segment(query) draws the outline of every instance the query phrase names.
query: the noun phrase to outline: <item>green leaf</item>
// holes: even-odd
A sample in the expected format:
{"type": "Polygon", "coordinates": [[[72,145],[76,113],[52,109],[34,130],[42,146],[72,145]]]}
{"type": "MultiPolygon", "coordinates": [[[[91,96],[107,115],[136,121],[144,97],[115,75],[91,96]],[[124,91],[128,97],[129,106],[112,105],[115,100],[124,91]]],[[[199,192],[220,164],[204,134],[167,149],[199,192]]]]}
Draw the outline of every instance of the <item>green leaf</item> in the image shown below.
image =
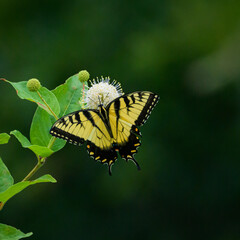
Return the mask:
{"type": "MultiPolygon", "coordinates": [[[[52,91],[55,95],[60,105],[60,117],[71,112],[76,111],[81,109],[80,102],[82,96],[82,92],[83,84],[78,80],[78,76],[75,75],[67,79],[65,83],[59,86],[52,91]]],[[[51,141],[52,137],[49,133],[50,128],[54,124],[56,120],[51,116],[47,114],[40,108],[38,108],[35,113],[33,119],[30,131],[30,139],[32,143],[37,145],[44,146],[48,146],[49,142],[51,141]]],[[[56,139],[55,143],[51,149],[55,152],[58,151],[64,147],[67,142],[61,139],[56,139]]],[[[86,83],[84,87],[87,87],[86,83]]]]}
{"type": "Polygon", "coordinates": [[[0,144],[4,144],[8,143],[8,142],[10,138],[10,136],[6,133],[1,133],[0,136],[0,144]]]}
{"type": "Polygon", "coordinates": [[[25,234],[19,230],[11,226],[5,224],[1,224],[0,222],[0,239],[3,240],[17,240],[31,236],[33,234],[32,232],[25,234]]]}
{"type": "Polygon", "coordinates": [[[17,130],[13,130],[15,131],[11,131],[10,134],[14,135],[18,140],[21,143],[22,147],[27,148],[31,150],[37,155],[43,157],[47,157],[53,154],[53,151],[47,147],[36,145],[32,145],[28,139],[19,131],[17,130]]]}
{"type": "MultiPolygon", "coordinates": [[[[55,119],[40,108],[37,108],[33,118],[30,130],[30,137],[32,144],[43,146],[47,147],[49,143],[53,137],[50,135],[49,131],[51,127],[56,120],[55,119]]],[[[59,150],[65,146],[66,143],[67,142],[61,139],[56,139],[51,149],[51,150],[55,152],[59,150]]]]}
{"type": "MultiPolygon", "coordinates": [[[[6,80],[6,82],[10,83],[16,90],[18,96],[22,99],[28,100],[34,102],[41,108],[48,112],[50,114],[52,114],[46,106],[45,104],[39,96],[37,92],[32,92],[28,90],[27,85],[27,81],[17,82],[11,82],[6,80]]],[[[50,107],[56,115],[58,115],[60,111],[60,107],[58,101],[56,97],[51,91],[44,87],[42,87],[38,90],[42,97],[45,101],[50,107]]]]}
{"type": "Polygon", "coordinates": [[[47,182],[56,183],[56,181],[52,176],[47,174],[33,181],[26,181],[17,183],[11,186],[6,190],[5,191],[0,193],[0,202],[2,202],[4,204],[12,197],[23,190],[27,187],[31,185],[33,185],[39,183],[47,182]]]}
{"type": "Polygon", "coordinates": [[[14,180],[5,164],[3,162],[1,158],[0,159],[0,192],[2,192],[6,190],[11,186],[13,185],[14,181],[14,180]]]}
{"type": "MultiPolygon", "coordinates": [[[[65,83],[59,86],[53,90],[52,91],[55,95],[57,98],[60,105],[60,112],[59,116],[62,116],[75,111],[80,110],[81,110],[81,106],[79,102],[81,100],[82,96],[83,85],[82,82],[80,82],[78,78],[78,74],[76,74],[67,79],[65,83]]],[[[87,88],[87,84],[85,81],[85,89],[87,88]]]]}

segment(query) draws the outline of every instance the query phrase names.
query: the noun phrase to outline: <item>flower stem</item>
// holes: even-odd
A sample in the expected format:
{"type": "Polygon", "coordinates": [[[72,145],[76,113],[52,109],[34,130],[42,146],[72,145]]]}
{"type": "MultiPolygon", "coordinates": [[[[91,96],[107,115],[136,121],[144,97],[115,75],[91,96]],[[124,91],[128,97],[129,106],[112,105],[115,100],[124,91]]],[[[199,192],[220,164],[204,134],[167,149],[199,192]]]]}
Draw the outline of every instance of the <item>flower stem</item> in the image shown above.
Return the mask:
{"type": "Polygon", "coordinates": [[[84,108],[84,99],[85,95],[84,97],[85,91],[85,83],[83,82],[82,94],[81,107],[83,110],[84,108]]]}
{"type": "MultiPolygon", "coordinates": [[[[38,160],[38,162],[35,166],[29,173],[22,181],[23,182],[28,180],[43,166],[46,160],[46,157],[41,158],[40,156],[37,156],[38,160]]],[[[37,91],[38,96],[39,96],[44,103],[45,105],[49,110],[55,118],[57,121],[58,119],[58,118],[51,108],[50,107],[46,102],[41,95],[39,91],[37,91]]],[[[54,137],[52,137],[49,142],[48,146],[46,146],[50,149],[51,149],[53,145],[56,140],[56,138],[54,137]]],[[[1,208],[1,204],[0,206],[1,208]]]]}
{"type": "Polygon", "coordinates": [[[37,93],[46,106],[55,118],[57,121],[58,119],[58,118],[51,108],[50,107],[43,98],[39,92],[38,90],[37,93]]]}

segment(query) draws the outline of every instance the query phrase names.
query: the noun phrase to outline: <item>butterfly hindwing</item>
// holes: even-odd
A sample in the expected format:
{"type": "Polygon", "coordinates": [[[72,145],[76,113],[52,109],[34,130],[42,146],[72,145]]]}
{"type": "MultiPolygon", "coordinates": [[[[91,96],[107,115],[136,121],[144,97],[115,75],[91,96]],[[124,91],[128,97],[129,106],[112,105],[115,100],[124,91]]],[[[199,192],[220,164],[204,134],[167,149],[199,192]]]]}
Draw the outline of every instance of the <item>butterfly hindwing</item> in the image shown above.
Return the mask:
{"type": "Polygon", "coordinates": [[[111,167],[115,161],[116,161],[118,156],[117,157],[117,152],[115,151],[113,147],[112,147],[108,149],[104,149],[96,146],[93,142],[89,141],[87,141],[87,149],[88,153],[94,160],[99,161],[104,164],[108,164],[109,168],[109,173],[111,176],[111,167]]]}
{"type": "Polygon", "coordinates": [[[138,168],[139,170],[140,168],[134,157],[134,155],[138,152],[138,148],[139,148],[141,144],[139,135],[137,134],[140,134],[139,130],[135,127],[137,126],[133,126],[130,133],[128,140],[126,143],[127,144],[119,144],[118,143],[119,153],[123,159],[127,160],[125,161],[131,160],[135,163],[138,168]]]}

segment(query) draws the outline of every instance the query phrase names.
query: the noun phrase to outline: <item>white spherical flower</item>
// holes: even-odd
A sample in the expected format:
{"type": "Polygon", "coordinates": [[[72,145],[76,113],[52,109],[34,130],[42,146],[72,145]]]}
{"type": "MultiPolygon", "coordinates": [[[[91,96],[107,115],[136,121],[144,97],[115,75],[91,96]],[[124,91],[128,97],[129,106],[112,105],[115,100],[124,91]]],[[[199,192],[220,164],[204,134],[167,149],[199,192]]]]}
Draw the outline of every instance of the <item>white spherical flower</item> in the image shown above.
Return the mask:
{"type": "Polygon", "coordinates": [[[86,108],[91,109],[97,109],[100,104],[101,104],[105,107],[106,107],[108,103],[119,97],[123,94],[120,83],[119,83],[115,80],[111,83],[110,84],[110,79],[109,77],[105,78],[101,77],[100,79],[94,80],[91,83],[91,85],[86,92],[84,101],[86,105],[86,108]]]}

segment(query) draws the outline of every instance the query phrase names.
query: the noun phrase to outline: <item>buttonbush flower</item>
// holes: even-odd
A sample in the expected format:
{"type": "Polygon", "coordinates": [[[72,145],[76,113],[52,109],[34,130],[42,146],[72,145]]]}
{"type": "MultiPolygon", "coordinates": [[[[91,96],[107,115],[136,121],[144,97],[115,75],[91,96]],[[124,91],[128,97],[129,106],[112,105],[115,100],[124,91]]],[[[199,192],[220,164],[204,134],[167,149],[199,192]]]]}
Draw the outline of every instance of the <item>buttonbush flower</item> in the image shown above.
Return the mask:
{"type": "Polygon", "coordinates": [[[91,109],[97,109],[100,104],[101,104],[105,107],[106,107],[108,103],[109,103],[124,94],[123,93],[121,86],[122,85],[115,80],[114,79],[111,83],[110,81],[110,77],[102,77],[99,79],[93,79],[93,81],[90,81],[91,85],[86,92],[85,95],[84,103],[86,104],[86,108],[91,109]]]}

